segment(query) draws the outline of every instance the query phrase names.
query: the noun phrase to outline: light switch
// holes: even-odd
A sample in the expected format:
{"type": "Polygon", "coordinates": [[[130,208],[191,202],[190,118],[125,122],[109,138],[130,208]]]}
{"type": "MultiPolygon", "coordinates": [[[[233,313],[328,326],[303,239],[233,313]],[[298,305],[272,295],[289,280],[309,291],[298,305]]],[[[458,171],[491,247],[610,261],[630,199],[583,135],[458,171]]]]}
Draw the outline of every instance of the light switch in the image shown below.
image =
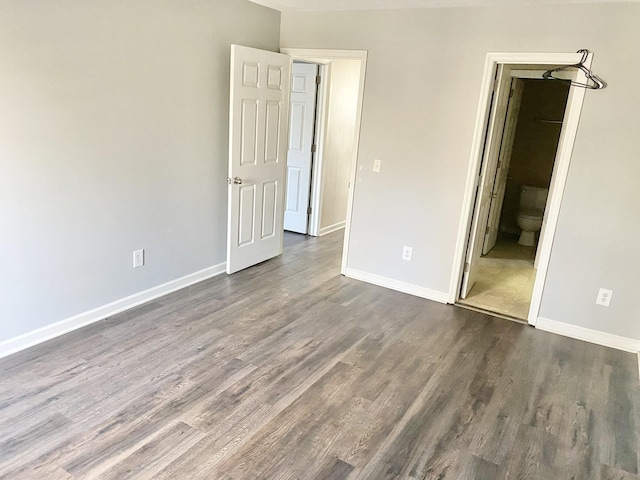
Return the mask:
{"type": "Polygon", "coordinates": [[[379,159],[374,159],[373,166],[373,171],[377,173],[379,173],[381,169],[381,160],[379,159]]]}

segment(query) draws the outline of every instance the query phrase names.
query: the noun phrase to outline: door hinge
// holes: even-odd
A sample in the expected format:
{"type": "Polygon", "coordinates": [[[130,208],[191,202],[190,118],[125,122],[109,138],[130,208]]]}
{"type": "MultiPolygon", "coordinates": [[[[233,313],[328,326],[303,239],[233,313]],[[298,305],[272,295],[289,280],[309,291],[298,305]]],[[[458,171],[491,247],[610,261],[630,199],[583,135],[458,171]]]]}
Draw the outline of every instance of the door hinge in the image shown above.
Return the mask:
{"type": "Polygon", "coordinates": [[[317,149],[317,146],[314,144],[312,144],[311,149],[311,153],[316,153],[317,149]]]}
{"type": "Polygon", "coordinates": [[[321,81],[321,77],[320,75],[316,75],[316,80],[315,78],[316,85],[320,85],[321,81]]]}
{"type": "Polygon", "coordinates": [[[464,272],[467,273],[470,271],[470,264],[469,262],[465,262],[464,267],[464,272]]]}
{"type": "Polygon", "coordinates": [[[491,229],[489,228],[491,227],[487,226],[485,231],[485,235],[488,235],[489,234],[491,229]]]}
{"type": "Polygon", "coordinates": [[[307,210],[307,214],[310,215],[311,215],[312,211],[312,207],[308,207],[307,210]]]}

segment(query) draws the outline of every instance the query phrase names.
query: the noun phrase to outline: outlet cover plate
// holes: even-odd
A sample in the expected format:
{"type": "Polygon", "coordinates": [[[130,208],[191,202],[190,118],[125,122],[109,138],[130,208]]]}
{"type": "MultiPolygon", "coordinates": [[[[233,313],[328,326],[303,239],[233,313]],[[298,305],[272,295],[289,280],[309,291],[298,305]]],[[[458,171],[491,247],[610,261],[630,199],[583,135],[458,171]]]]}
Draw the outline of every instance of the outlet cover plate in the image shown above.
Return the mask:
{"type": "Polygon", "coordinates": [[[138,268],[144,266],[144,249],[140,249],[133,252],[133,268],[138,268]]]}
{"type": "Polygon", "coordinates": [[[610,304],[613,293],[613,290],[602,288],[600,288],[598,294],[596,301],[596,304],[608,307],[610,304]]]}

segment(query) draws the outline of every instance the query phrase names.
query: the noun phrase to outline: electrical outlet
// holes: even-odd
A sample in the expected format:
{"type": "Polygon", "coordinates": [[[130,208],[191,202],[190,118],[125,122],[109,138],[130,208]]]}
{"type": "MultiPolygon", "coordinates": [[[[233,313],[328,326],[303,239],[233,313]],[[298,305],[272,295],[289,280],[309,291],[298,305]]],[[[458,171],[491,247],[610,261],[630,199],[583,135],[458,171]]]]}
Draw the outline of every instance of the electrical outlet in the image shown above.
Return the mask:
{"type": "Polygon", "coordinates": [[[144,266],[144,249],[140,249],[133,252],[133,268],[136,268],[144,266]]]}
{"type": "Polygon", "coordinates": [[[608,289],[600,288],[598,294],[596,301],[596,304],[608,307],[610,304],[613,293],[613,291],[608,289]]]}
{"type": "Polygon", "coordinates": [[[381,160],[379,159],[374,159],[373,166],[373,172],[379,173],[381,169],[381,160]]]}
{"type": "Polygon", "coordinates": [[[404,246],[403,248],[402,255],[402,259],[406,261],[411,261],[412,255],[412,247],[404,246]]]}

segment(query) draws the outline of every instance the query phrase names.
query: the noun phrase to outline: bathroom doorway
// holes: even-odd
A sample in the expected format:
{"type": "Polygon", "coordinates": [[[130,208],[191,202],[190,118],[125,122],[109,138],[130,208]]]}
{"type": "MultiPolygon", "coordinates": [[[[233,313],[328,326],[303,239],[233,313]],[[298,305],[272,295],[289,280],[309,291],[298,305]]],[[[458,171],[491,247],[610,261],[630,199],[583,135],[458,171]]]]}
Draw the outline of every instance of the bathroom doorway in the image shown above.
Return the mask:
{"type": "Polygon", "coordinates": [[[569,81],[551,81],[540,78],[547,66],[537,65],[500,65],[496,73],[496,86],[489,118],[481,172],[476,205],[470,236],[475,233],[475,251],[468,251],[457,303],[462,306],[487,312],[525,323],[528,321],[536,276],[540,232],[542,228],[571,86],[569,81]]]}

